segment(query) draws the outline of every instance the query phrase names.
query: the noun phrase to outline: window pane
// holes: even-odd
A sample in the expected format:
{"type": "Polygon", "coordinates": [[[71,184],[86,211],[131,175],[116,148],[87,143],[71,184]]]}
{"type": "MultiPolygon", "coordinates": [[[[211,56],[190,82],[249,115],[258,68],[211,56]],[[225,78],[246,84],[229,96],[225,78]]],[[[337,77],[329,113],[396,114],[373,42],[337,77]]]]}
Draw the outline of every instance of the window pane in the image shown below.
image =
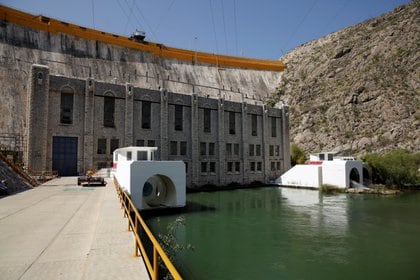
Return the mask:
{"type": "Polygon", "coordinates": [[[64,124],[72,124],[73,120],[73,105],[74,95],[70,93],[61,93],[60,115],[60,122],[64,124]]]}
{"type": "Polygon", "coordinates": [[[209,132],[207,133],[211,132],[211,110],[207,108],[205,108],[204,111],[204,117],[203,115],[204,123],[204,132],[209,132]]]}
{"type": "Polygon", "coordinates": [[[177,146],[178,146],[176,141],[171,141],[170,144],[170,155],[177,155],[177,146]]]}
{"type": "Polygon", "coordinates": [[[255,162],[250,162],[250,169],[251,171],[255,171],[255,162]]]}
{"type": "Polygon", "coordinates": [[[275,162],[271,162],[271,171],[275,171],[275,162]]]}
{"type": "Polygon", "coordinates": [[[200,142],[200,155],[206,155],[206,143],[204,142],[200,142]]]}
{"type": "Polygon", "coordinates": [[[233,170],[233,162],[228,162],[227,167],[227,172],[232,172],[233,170]]]}
{"type": "Polygon", "coordinates": [[[186,141],[182,141],[181,143],[180,141],[180,155],[186,155],[187,153],[187,143],[186,141]]]}
{"type": "Polygon", "coordinates": [[[254,156],[254,145],[253,144],[249,144],[249,156],[254,156]]]}
{"type": "Polygon", "coordinates": [[[142,101],[142,116],[141,123],[142,123],[141,127],[144,129],[150,129],[151,127],[151,102],[149,101],[142,101]]]}
{"type": "Polygon", "coordinates": [[[132,160],[132,153],[133,152],[129,151],[127,153],[127,160],[132,160]]]}
{"type": "Polygon", "coordinates": [[[274,156],[274,147],[275,146],[271,145],[269,147],[269,156],[274,156]]]}
{"type": "Polygon", "coordinates": [[[209,143],[209,155],[215,155],[215,143],[209,143]]]}
{"type": "Polygon", "coordinates": [[[277,124],[276,119],[277,118],[273,117],[271,119],[271,136],[273,137],[277,137],[277,124]]]}
{"type": "Polygon", "coordinates": [[[147,146],[150,147],[155,147],[155,140],[148,140],[147,142],[147,146]]]}
{"type": "Polygon", "coordinates": [[[102,138],[100,139],[98,139],[97,154],[106,154],[106,148],[107,148],[106,146],[107,142],[106,144],[106,139],[102,138]]]}
{"type": "Polygon", "coordinates": [[[229,134],[234,134],[236,133],[235,128],[235,112],[229,112],[229,134]]]}
{"type": "Polygon", "coordinates": [[[214,173],[216,172],[216,163],[214,162],[210,162],[210,168],[209,172],[214,173]]]}
{"type": "Polygon", "coordinates": [[[232,156],[232,145],[231,143],[227,143],[226,146],[226,155],[230,156],[231,154],[232,156]]]}
{"type": "Polygon", "coordinates": [[[235,162],[235,172],[240,172],[240,162],[235,162]]]}
{"type": "Polygon", "coordinates": [[[104,126],[107,127],[114,127],[114,122],[115,104],[115,98],[106,96],[108,97],[104,97],[104,126]]]}
{"type": "Polygon", "coordinates": [[[140,146],[140,147],[144,146],[145,143],[144,140],[137,140],[136,142],[136,146],[140,146]]]}
{"type": "Polygon", "coordinates": [[[145,151],[137,151],[137,160],[147,160],[147,152],[145,151]]]}
{"type": "Polygon", "coordinates": [[[184,130],[183,129],[183,106],[181,105],[175,105],[175,130],[180,131],[184,130]]]}
{"type": "Polygon", "coordinates": [[[257,171],[262,171],[262,162],[257,162],[257,171]]]}
{"type": "Polygon", "coordinates": [[[236,143],[234,145],[234,155],[239,155],[239,145],[240,144],[236,143]]]}
{"type": "Polygon", "coordinates": [[[207,162],[201,162],[201,171],[202,173],[206,173],[207,171],[207,162]]]}
{"type": "Polygon", "coordinates": [[[257,115],[253,114],[251,116],[251,128],[252,136],[257,136],[257,115]]]}
{"type": "Polygon", "coordinates": [[[112,154],[114,150],[119,148],[119,139],[111,139],[110,144],[111,148],[110,152],[111,150],[111,154],[112,154]]]}
{"type": "Polygon", "coordinates": [[[256,147],[256,156],[261,156],[261,145],[257,144],[256,147]]]}
{"type": "Polygon", "coordinates": [[[280,146],[278,145],[276,145],[276,151],[275,152],[276,156],[279,156],[280,152],[280,146]]]}

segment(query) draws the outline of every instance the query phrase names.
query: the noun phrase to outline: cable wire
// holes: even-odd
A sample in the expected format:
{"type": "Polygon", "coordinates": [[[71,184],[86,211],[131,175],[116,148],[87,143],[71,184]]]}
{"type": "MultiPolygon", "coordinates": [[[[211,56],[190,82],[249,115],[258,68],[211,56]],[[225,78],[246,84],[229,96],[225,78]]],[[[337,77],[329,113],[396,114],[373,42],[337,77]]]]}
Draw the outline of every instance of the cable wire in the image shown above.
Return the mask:
{"type": "Polygon", "coordinates": [[[234,5],[234,20],[235,36],[235,54],[238,55],[239,55],[238,48],[238,40],[237,33],[238,35],[237,28],[237,19],[236,4],[236,0],[233,1],[234,5]]]}
{"type": "Polygon", "coordinates": [[[303,18],[302,19],[296,27],[289,38],[288,39],[285,45],[285,48],[287,48],[287,46],[291,40],[295,35],[300,27],[304,22],[308,16],[312,11],[313,9],[316,5],[317,4],[317,0],[314,0],[311,6],[307,11],[303,18]]]}
{"type": "Polygon", "coordinates": [[[126,24],[124,28],[124,33],[126,32],[128,25],[131,20],[131,17],[133,13],[133,8],[135,0],[133,0],[132,5],[131,3],[131,7],[129,7],[129,18],[128,16],[126,24]]]}
{"type": "Polygon", "coordinates": [[[214,17],[213,8],[211,0],[209,0],[210,9],[211,13],[211,16],[213,28],[214,36],[216,47],[216,53],[219,53],[218,48],[217,36],[216,31],[214,17]]]}
{"type": "Polygon", "coordinates": [[[164,19],[166,18],[170,11],[172,7],[175,2],[175,0],[172,0],[172,1],[166,10],[165,14],[161,16],[160,20],[155,30],[157,33],[164,19]]]}
{"type": "Polygon", "coordinates": [[[334,22],[337,17],[341,12],[347,5],[350,1],[351,0],[347,0],[343,2],[343,3],[331,18],[329,22],[328,21],[324,28],[325,29],[326,29],[334,22]]]}
{"type": "MultiPolygon", "coordinates": [[[[120,2],[120,0],[116,0],[117,3],[124,15],[128,18],[129,18],[128,14],[127,13],[123,7],[120,2]]],[[[133,28],[133,23],[132,26],[133,28]]]]}
{"type": "Polygon", "coordinates": [[[95,24],[94,9],[95,9],[94,6],[94,0],[91,0],[92,8],[92,19],[93,29],[97,29],[95,28],[95,24]]]}
{"type": "Polygon", "coordinates": [[[228,44],[226,28],[225,17],[224,0],[221,0],[222,8],[223,24],[224,32],[225,46],[226,50],[226,54],[228,54],[229,50],[228,52],[228,44]]]}
{"type": "Polygon", "coordinates": [[[151,35],[156,39],[154,40],[158,41],[158,39],[153,29],[149,23],[148,22],[146,18],[137,4],[137,2],[134,2],[134,5],[142,18],[144,22],[149,29],[151,33],[151,35]]]}

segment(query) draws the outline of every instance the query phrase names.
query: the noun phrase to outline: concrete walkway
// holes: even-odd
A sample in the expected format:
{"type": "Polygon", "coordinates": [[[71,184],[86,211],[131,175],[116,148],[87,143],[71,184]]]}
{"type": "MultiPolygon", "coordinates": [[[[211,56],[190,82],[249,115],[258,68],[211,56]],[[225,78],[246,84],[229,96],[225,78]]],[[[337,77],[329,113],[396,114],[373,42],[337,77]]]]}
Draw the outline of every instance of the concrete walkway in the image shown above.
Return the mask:
{"type": "Polygon", "coordinates": [[[37,188],[11,196],[0,199],[0,279],[40,279],[44,280],[69,279],[149,279],[145,266],[142,259],[134,257],[134,238],[132,233],[127,230],[127,220],[123,215],[115,188],[111,180],[107,179],[108,183],[106,187],[83,187],[77,186],[76,177],[66,177],[53,180],[37,188]]]}

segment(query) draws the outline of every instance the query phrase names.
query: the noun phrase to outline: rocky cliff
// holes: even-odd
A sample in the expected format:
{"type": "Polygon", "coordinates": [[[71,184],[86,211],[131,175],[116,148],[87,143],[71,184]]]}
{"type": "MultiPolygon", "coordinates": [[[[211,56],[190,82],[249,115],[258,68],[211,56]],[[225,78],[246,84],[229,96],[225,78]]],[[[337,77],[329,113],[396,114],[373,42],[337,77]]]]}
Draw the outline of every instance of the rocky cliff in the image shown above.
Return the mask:
{"type": "Polygon", "coordinates": [[[310,152],[324,150],[359,155],[371,152],[382,152],[399,147],[418,152],[420,145],[419,134],[420,120],[419,103],[420,95],[419,87],[420,79],[419,56],[420,1],[416,0],[387,14],[344,29],[298,47],[282,58],[288,67],[283,76],[274,96],[274,101],[288,103],[291,107],[291,140],[310,152]]]}

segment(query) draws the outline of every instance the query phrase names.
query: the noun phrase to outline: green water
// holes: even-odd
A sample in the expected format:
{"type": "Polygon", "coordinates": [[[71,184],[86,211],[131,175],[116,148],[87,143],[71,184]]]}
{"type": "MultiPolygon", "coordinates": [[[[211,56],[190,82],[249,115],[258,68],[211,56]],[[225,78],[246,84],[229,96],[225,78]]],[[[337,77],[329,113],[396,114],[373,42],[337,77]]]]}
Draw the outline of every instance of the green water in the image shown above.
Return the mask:
{"type": "Polygon", "coordinates": [[[276,187],[207,193],[187,194],[187,211],[146,219],[155,234],[166,232],[168,223],[180,218],[185,222],[176,228],[175,235],[179,244],[192,245],[194,249],[177,252],[175,256],[175,264],[185,279],[420,279],[420,193],[413,193],[390,197],[371,195],[321,195],[316,191],[281,188],[276,187]]]}

